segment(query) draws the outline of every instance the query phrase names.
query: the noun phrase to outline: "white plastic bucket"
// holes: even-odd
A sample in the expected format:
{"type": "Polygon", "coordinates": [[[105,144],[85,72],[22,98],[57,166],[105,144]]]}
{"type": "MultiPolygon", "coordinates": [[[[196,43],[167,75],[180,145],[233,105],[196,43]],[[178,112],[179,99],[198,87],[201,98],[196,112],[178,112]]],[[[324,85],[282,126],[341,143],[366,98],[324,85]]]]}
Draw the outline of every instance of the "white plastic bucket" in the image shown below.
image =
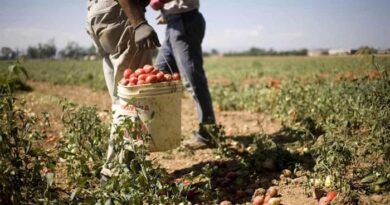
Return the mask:
{"type": "Polygon", "coordinates": [[[134,117],[138,116],[145,127],[147,132],[151,135],[152,140],[148,146],[151,152],[160,151],[165,151],[173,149],[179,146],[181,141],[181,100],[183,92],[183,87],[181,81],[173,81],[169,82],[165,82],[133,86],[118,85],[118,95],[120,98],[120,104],[121,114],[127,116],[134,117]]]}

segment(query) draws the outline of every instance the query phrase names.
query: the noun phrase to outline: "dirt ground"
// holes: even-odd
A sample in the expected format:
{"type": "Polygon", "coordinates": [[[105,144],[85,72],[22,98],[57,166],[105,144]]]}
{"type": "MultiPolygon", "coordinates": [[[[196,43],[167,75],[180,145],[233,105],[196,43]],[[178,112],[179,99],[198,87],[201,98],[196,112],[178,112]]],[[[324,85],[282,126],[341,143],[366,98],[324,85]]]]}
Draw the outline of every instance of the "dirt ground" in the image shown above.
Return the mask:
{"type": "MultiPolygon", "coordinates": [[[[26,100],[26,111],[38,115],[43,112],[48,112],[51,125],[50,130],[47,130],[50,136],[57,139],[61,137],[61,124],[60,120],[62,111],[59,102],[65,98],[73,102],[83,105],[94,105],[98,108],[100,117],[108,123],[110,119],[109,112],[111,105],[110,98],[107,92],[103,91],[95,91],[84,87],[76,86],[53,85],[48,83],[34,82],[27,82],[35,89],[31,92],[22,93],[18,96],[26,100]]],[[[271,134],[277,132],[281,127],[280,123],[269,116],[259,113],[231,111],[216,111],[217,122],[224,125],[227,137],[240,136],[249,136],[256,133],[264,133],[271,134]]],[[[186,152],[179,149],[174,151],[157,153],[152,153],[150,158],[171,173],[180,170],[186,169],[205,162],[217,159],[212,149],[203,149],[186,152]]],[[[282,197],[282,203],[286,205],[312,205],[319,203],[312,198],[309,198],[304,192],[304,190],[300,183],[288,183],[290,184],[280,186],[280,193],[282,197]]],[[[184,139],[189,138],[194,130],[197,128],[197,116],[193,100],[187,94],[182,97],[182,134],[184,139]]]]}

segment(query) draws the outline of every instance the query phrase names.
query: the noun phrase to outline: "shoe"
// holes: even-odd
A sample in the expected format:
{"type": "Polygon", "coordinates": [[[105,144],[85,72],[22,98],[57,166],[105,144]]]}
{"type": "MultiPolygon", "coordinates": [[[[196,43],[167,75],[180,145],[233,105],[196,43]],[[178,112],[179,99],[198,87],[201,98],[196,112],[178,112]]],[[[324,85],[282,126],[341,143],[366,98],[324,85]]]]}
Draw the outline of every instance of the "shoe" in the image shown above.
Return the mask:
{"type": "Polygon", "coordinates": [[[183,141],[182,145],[187,148],[194,150],[200,149],[204,149],[209,148],[208,143],[207,145],[204,141],[200,140],[194,136],[190,139],[186,140],[183,141]]]}
{"type": "Polygon", "coordinates": [[[194,133],[192,138],[184,141],[183,144],[186,147],[192,149],[202,149],[211,148],[215,148],[215,144],[210,135],[206,132],[201,132],[199,131],[194,133]]]}
{"type": "Polygon", "coordinates": [[[199,130],[193,134],[193,136],[191,139],[184,141],[183,145],[186,147],[194,149],[209,148],[216,148],[219,140],[218,139],[220,136],[220,132],[222,128],[222,127],[214,123],[200,123],[199,126],[199,130]]]}

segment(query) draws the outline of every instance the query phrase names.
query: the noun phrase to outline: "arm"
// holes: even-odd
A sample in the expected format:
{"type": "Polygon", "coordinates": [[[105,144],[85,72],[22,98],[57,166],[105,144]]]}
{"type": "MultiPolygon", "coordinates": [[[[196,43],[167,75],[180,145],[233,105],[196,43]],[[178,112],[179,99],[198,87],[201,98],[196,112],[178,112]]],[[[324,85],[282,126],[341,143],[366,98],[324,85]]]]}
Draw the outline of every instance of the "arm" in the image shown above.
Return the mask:
{"type": "Polygon", "coordinates": [[[145,18],[144,9],[145,5],[140,2],[145,0],[118,0],[121,7],[124,11],[134,29],[134,39],[135,43],[139,49],[149,49],[161,46],[159,42],[158,37],[156,33],[152,27],[148,24],[145,18]]]}
{"type": "Polygon", "coordinates": [[[139,0],[117,0],[124,11],[129,20],[131,25],[134,27],[135,27],[147,20],[145,20],[144,9],[139,0]]]}

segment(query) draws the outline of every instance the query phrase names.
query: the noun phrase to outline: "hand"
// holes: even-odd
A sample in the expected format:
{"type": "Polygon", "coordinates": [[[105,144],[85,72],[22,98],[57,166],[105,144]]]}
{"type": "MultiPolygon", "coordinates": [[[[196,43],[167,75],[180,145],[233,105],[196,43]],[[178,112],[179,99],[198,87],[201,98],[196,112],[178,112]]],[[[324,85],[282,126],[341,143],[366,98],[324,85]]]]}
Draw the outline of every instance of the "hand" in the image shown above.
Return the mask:
{"type": "Polygon", "coordinates": [[[146,22],[144,22],[139,25],[135,27],[134,32],[136,46],[140,49],[151,49],[156,47],[160,47],[161,45],[160,43],[157,35],[153,28],[146,22]]]}
{"type": "Polygon", "coordinates": [[[165,0],[151,0],[150,2],[150,6],[155,10],[161,10],[166,2],[165,0]]]}

